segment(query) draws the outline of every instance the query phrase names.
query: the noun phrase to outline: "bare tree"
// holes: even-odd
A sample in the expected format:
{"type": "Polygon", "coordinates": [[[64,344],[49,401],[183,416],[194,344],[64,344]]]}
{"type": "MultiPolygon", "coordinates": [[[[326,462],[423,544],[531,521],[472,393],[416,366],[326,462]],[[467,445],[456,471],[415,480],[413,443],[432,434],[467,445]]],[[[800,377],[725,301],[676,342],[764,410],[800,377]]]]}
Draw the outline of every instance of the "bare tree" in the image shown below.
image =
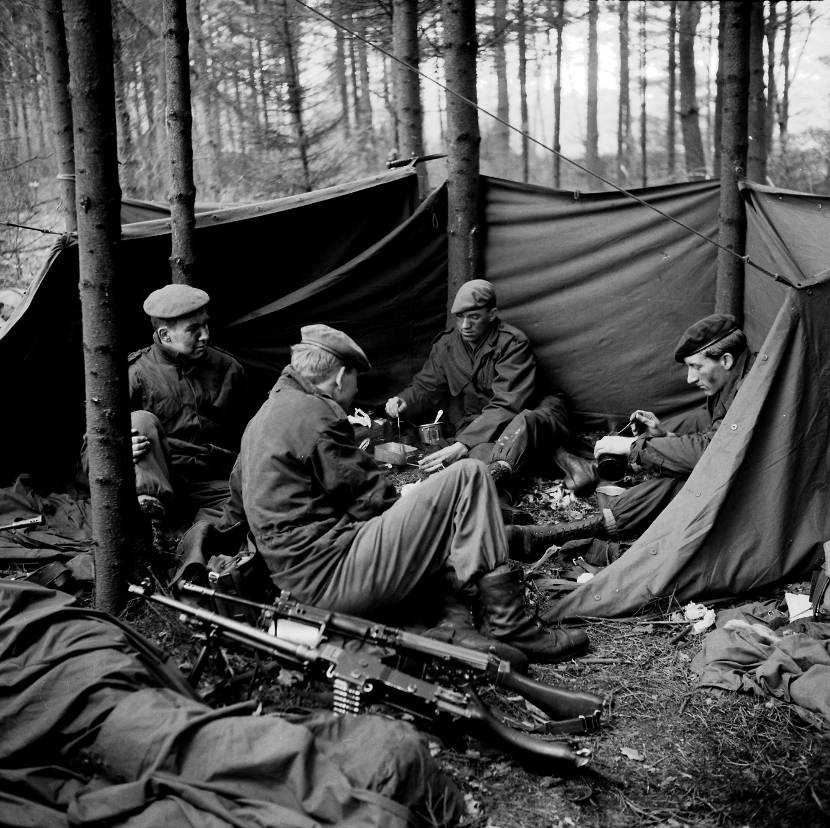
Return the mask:
{"type": "Polygon", "coordinates": [[[769,0],[769,11],[766,29],[767,51],[767,91],[766,108],[765,133],[767,141],[767,156],[771,152],[773,144],[775,117],[777,105],[777,91],[775,78],[776,56],[776,38],[778,25],[777,18],[777,0],[769,0]]]}
{"type": "Polygon", "coordinates": [[[766,183],[767,177],[766,94],[764,83],[764,58],[763,54],[764,24],[763,4],[753,3],[750,12],[749,75],[748,126],[748,141],[747,176],[752,180],[766,183]]]}
{"type": "Polygon", "coordinates": [[[744,266],[742,259],[745,245],[746,223],[743,206],[737,184],[745,177],[747,158],[747,108],[749,84],[749,40],[751,0],[721,0],[720,23],[724,33],[723,52],[723,109],[721,139],[721,176],[719,222],[719,242],[725,249],[719,249],[715,301],[715,311],[734,314],[739,321],[742,319],[744,266]]]}
{"type": "Polygon", "coordinates": [[[69,70],[63,12],[60,0],[41,0],[41,22],[46,68],[52,107],[52,117],[55,151],[58,162],[58,176],[60,196],[60,209],[64,219],[64,228],[67,233],[75,232],[77,225],[75,206],[75,174],[72,111],[69,89],[69,70]]]}
{"type": "Polygon", "coordinates": [[[194,283],[195,253],[194,243],[195,225],[194,209],[196,192],[193,176],[192,125],[187,17],[185,0],[163,0],[167,90],[167,106],[166,119],[168,136],[171,185],[169,200],[171,211],[171,250],[170,263],[173,282],[189,284],[194,283]]]}
{"type": "Polygon", "coordinates": [[[448,154],[448,308],[460,284],[476,277],[480,264],[479,170],[480,135],[477,112],[476,66],[477,44],[475,22],[475,0],[442,0],[442,14],[444,29],[444,63],[447,86],[471,102],[473,106],[452,94],[446,95],[448,154]]]}
{"type": "Polygon", "coordinates": [[[629,174],[628,170],[631,132],[630,73],[629,18],[629,3],[621,1],[618,8],[619,26],[619,59],[620,81],[617,130],[617,175],[620,181],[626,182],[629,174]]]}
{"type": "Polygon", "coordinates": [[[122,606],[122,576],[131,560],[131,523],[128,516],[137,508],[129,441],[129,417],[126,365],[119,334],[119,293],[116,275],[120,228],[120,190],[118,182],[110,0],[65,0],[76,158],[76,192],[78,221],[80,284],[85,371],[87,436],[95,569],[95,600],[97,608],[114,613],[122,606]]]}
{"type": "Polygon", "coordinates": [[[781,95],[778,110],[779,140],[781,154],[786,160],[788,147],[789,94],[791,81],[790,74],[790,58],[793,16],[791,0],[786,0],[785,4],[784,25],[784,35],[782,47],[781,63],[783,72],[781,95]]]}
{"type": "Polygon", "coordinates": [[[676,110],[677,106],[676,97],[676,79],[677,19],[677,0],[671,0],[669,14],[668,70],[668,102],[666,140],[667,150],[667,173],[670,178],[674,176],[676,164],[676,110]]]}
{"type": "Polygon", "coordinates": [[[516,30],[517,34],[519,81],[520,111],[521,127],[522,134],[521,141],[522,181],[529,182],[529,118],[527,96],[527,44],[525,10],[524,0],[517,0],[516,30]]]}
{"type": "Polygon", "coordinates": [[[137,192],[136,180],[137,176],[137,165],[133,146],[131,122],[127,99],[125,93],[127,86],[122,52],[119,17],[119,8],[121,0],[112,0],[112,12],[113,52],[115,91],[116,96],[115,103],[118,128],[118,145],[121,168],[120,179],[129,194],[133,194],[137,192]]]}
{"type": "Polygon", "coordinates": [[[597,36],[598,4],[597,0],[588,0],[588,55],[587,78],[587,110],[586,133],[586,165],[591,171],[600,172],[598,141],[598,59],[597,36]]]}
{"type": "Polygon", "coordinates": [[[497,87],[497,97],[496,114],[500,120],[494,122],[492,130],[493,152],[499,174],[506,178],[509,173],[510,146],[509,141],[509,106],[507,68],[505,44],[508,27],[507,14],[507,0],[494,0],[493,9],[493,56],[497,87]]]}
{"type": "Polygon", "coordinates": [[[648,183],[647,166],[648,159],[647,148],[647,75],[646,67],[647,63],[647,12],[645,3],[641,3],[638,10],[639,34],[639,80],[640,102],[640,151],[641,173],[641,184],[644,188],[648,183]]]}
{"type": "Polygon", "coordinates": [[[699,111],[697,99],[694,47],[695,35],[700,16],[700,3],[696,0],[691,0],[681,5],[679,19],[680,108],[680,118],[684,144],[687,177],[692,180],[704,178],[706,174],[705,159],[699,121],[699,111]]]}
{"type": "Polygon", "coordinates": [[[563,31],[565,24],[565,0],[555,0],[555,9],[551,9],[552,19],[552,24],[556,31],[556,69],[554,83],[554,130],[553,147],[555,151],[553,161],[553,186],[558,189],[561,185],[561,145],[560,141],[561,125],[561,86],[563,39],[563,31]]]}

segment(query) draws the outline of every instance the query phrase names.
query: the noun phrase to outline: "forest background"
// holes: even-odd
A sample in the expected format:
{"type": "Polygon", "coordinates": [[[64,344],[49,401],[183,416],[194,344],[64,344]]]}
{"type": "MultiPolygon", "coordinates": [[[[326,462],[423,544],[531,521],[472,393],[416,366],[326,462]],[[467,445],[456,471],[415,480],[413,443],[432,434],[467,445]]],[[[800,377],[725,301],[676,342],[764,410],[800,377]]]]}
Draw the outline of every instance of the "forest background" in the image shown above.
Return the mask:
{"type": "MultiPolygon", "coordinates": [[[[596,0],[478,0],[478,104],[498,118],[480,112],[481,170],[484,174],[571,190],[608,189],[604,183],[560,158],[551,148],[627,188],[712,176],[719,168],[717,130],[718,3],[710,0],[627,2],[596,0]]],[[[198,203],[237,203],[268,199],[332,185],[382,171],[390,161],[407,155],[396,97],[401,72],[393,59],[393,11],[402,0],[323,0],[307,5],[296,0],[188,0],[193,120],[194,172],[198,203]]],[[[749,177],[779,186],[811,192],[830,192],[830,18],[820,2],[762,2],[753,35],[758,46],[751,80],[749,177]]],[[[0,285],[24,287],[41,268],[47,247],[63,229],[38,0],[6,0],[0,10],[0,285]]],[[[153,0],[113,0],[119,175],[123,196],[167,203],[168,182],[162,6],[153,0]]],[[[441,11],[439,0],[406,3],[417,8],[424,154],[445,152],[446,100],[444,81],[441,11]]],[[[441,160],[428,164],[430,184],[440,183],[446,172],[441,160]]]]}

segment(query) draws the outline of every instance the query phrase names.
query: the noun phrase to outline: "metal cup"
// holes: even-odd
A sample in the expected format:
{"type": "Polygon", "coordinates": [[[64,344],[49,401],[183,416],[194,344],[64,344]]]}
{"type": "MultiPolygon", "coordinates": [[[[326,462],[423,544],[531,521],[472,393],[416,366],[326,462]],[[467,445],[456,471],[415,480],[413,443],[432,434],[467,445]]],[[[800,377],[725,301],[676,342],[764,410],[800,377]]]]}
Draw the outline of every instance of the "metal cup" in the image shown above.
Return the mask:
{"type": "Polygon", "coordinates": [[[599,477],[603,480],[611,482],[616,482],[622,479],[626,474],[628,463],[628,458],[627,454],[620,454],[602,453],[597,458],[597,472],[599,477]]]}
{"type": "Polygon", "coordinates": [[[427,445],[438,445],[444,437],[443,422],[439,421],[428,424],[419,425],[419,437],[422,444],[427,445]]]}

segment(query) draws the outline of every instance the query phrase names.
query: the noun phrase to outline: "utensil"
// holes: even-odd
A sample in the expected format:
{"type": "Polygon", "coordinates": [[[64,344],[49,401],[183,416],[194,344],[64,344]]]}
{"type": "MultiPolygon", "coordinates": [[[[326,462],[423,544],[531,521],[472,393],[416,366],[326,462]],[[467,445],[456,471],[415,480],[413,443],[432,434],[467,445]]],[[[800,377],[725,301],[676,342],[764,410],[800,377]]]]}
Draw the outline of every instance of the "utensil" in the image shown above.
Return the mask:
{"type": "Polygon", "coordinates": [[[427,445],[435,445],[440,443],[444,436],[443,429],[443,424],[437,421],[432,423],[419,425],[419,436],[422,444],[427,445]]]}
{"type": "Polygon", "coordinates": [[[438,412],[434,422],[437,424],[438,422],[441,418],[444,412],[441,408],[438,412]]]}

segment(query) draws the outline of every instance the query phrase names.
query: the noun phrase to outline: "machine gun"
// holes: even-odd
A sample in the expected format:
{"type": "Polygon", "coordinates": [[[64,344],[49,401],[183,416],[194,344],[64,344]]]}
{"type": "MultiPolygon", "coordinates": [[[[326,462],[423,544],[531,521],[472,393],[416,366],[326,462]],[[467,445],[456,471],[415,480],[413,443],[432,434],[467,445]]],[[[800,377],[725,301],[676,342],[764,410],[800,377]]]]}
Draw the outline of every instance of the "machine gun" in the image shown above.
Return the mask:
{"type": "MultiPolygon", "coordinates": [[[[353,652],[325,641],[312,646],[281,636],[278,629],[272,633],[228,617],[154,592],[147,586],[129,585],[131,593],[174,610],[203,624],[210,638],[218,637],[238,643],[273,657],[280,663],[300,670],[309,676],[327,680],[333,685],[334,713],[360,713],[367,703],[386,703],[424,720],[434,722],[448,719],[474,737],[502,749],[530,770],[537,773],[568,773],[587,764],[587,758],[578,755],[566,744],[511,728],[498,718],[479,698],[471,688],[461,691],[426,680],[391,667],[376,655],[366,652],[353,652]]],[[[440,649],[465,650],[471,660],[478,653],[425,639],[440,649]]],[[[589,698],[601,709],[602,700],[584,693],[586,704],[589,698]]],[[[468,658],[459,653],[452,656],[458,660],[468,658]]],[[[372,622],[350,619],[370,626],[372,622]]],[[[341,619],[350,617],[331,613],[341,619]]]]}

